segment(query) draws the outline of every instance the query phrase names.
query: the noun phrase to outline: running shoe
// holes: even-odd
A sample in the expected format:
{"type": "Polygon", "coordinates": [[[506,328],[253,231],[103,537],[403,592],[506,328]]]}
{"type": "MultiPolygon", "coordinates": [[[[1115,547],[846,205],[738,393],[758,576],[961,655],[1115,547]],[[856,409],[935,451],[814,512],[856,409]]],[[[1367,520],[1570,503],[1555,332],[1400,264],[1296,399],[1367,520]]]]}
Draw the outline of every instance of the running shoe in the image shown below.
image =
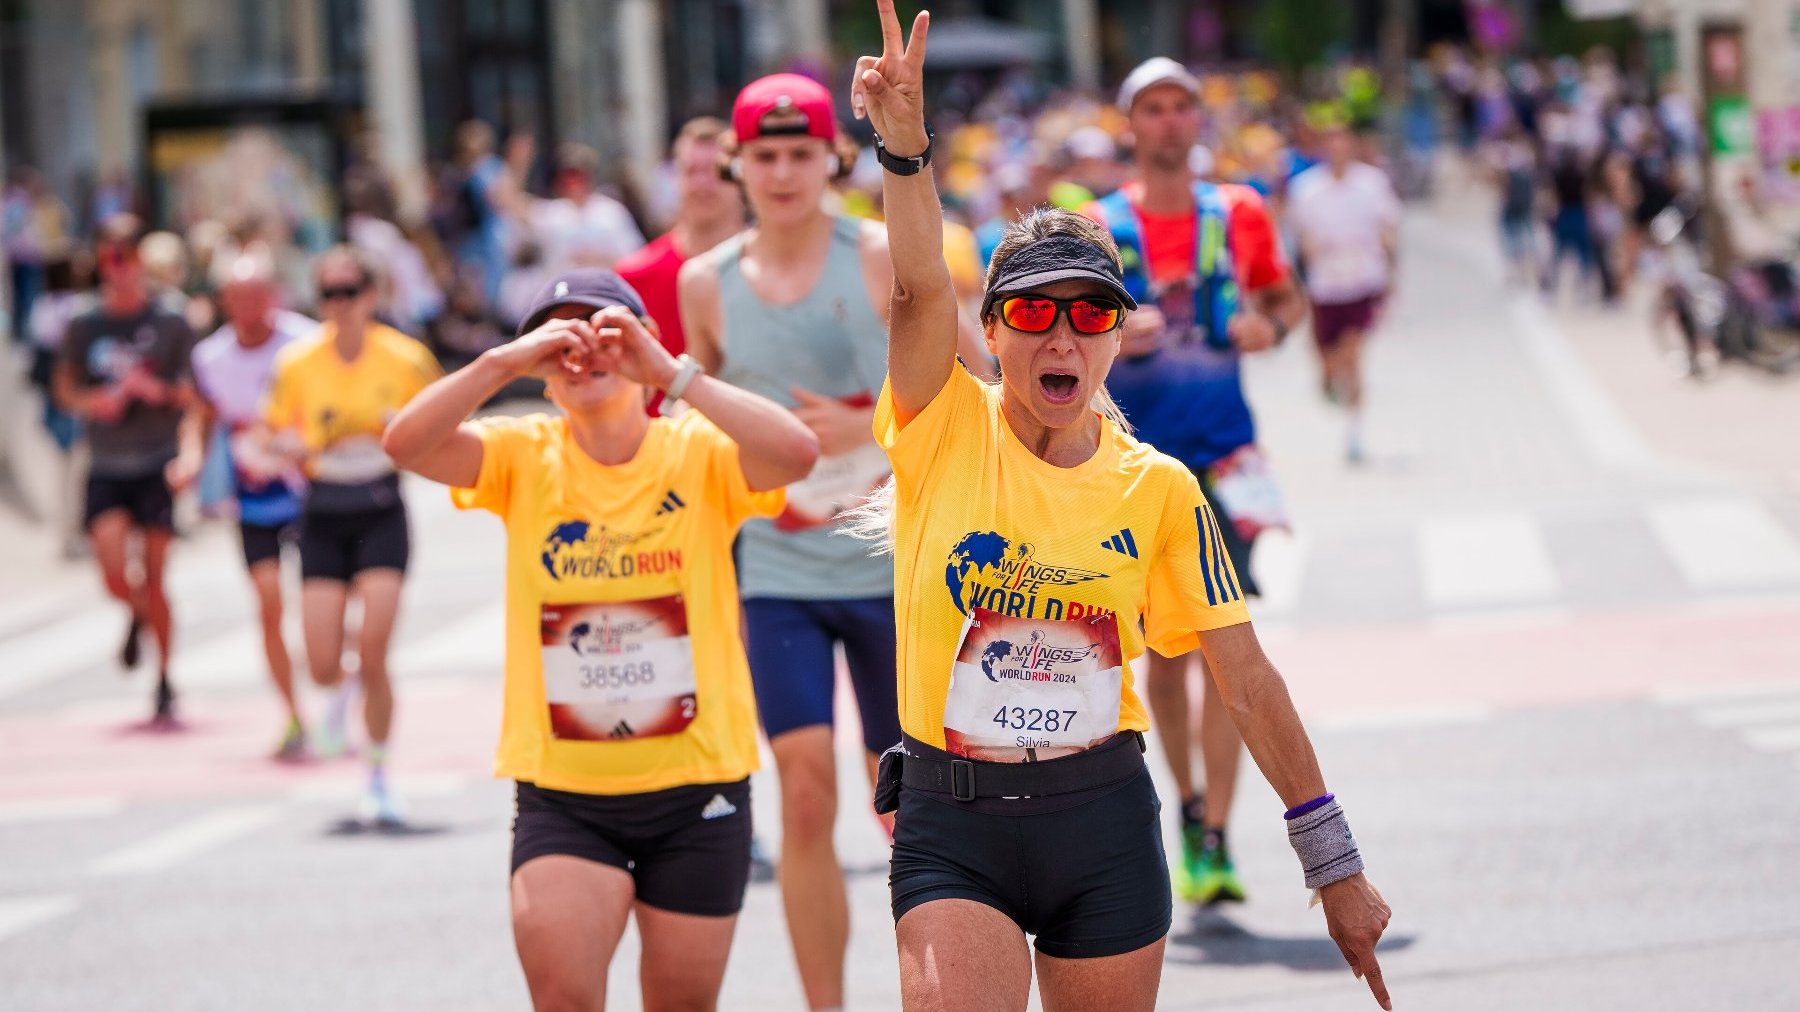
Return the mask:
{"type": "Polygon", "coordinates": [[[175,725],[175,695],[166,678],[157,681],[154,698],[154,711],[151,724],[157,727],[167,727],[175,725]]]}
{"type": "Polygon", "coordinates": [[[1223,830],[1209,830],[1204,832],[1199,858],[1199,873],[1197,877],[1195,901],[1209,906],[1222,902],[1244,902],[1246,897],[1226,847],[1223,830]]]}
{"type": "Polygon", "coordinates": [[[119,655],[119,663],[127,674],[138,665],[141,655],[140,644],[141,624],[134,614],[128,627],[119,655]]]}
{"type": "Polygon", "coordinates": [[[307,758],[307,741],[304,727],[297,718],[290,718],[278,747],[272,755],[276,761],[293,762],[307,758]]]}
{"type": "Polygon", "coordinates": [[[359,686],[359,680],[347,674],[344,681],[334,690],[326,708],[326,712],[313,741],[313,751],[321,758],[335,758],[345,755],[349,750],[347,727],[349,712],[359,686]]]}
{"type": "Polygon", "coordinates": [[[1189,823],[1184,821],[1181,827],[1181,853],[1172,870],[1174,892],[1183,902],[1202,903],[1206,901],[1201,891],[1204,869],[1201,859],[1203,848],[1204,828],[1198,823],[1189,823]]]}
{"type": "Polygon", "coordinates": [[[386,783],[385,776],[379,772],[372,772],[366,789],[359,803],[359,815],[363,822],[378,828],[390,828],[402,826],[404,822],[397,803],[386,783]]]}

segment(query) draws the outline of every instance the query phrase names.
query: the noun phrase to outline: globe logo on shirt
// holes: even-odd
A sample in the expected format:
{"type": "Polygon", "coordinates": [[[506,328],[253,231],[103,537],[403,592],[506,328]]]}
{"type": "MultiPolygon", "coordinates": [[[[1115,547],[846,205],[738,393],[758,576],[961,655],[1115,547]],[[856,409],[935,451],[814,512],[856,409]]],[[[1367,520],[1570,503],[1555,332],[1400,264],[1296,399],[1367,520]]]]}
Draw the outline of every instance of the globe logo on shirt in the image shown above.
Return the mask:
{"type": "Polygon", "coordinates": [[[552,579],[560,579],[556,564],[557,559],[565,552],[571,550],[585,542],[588,538],[590,526],[586,521],[569,521],[557,525],[546,539],[541,556],[541,561],[552,579]]]}
{"type": "Polygon", "coordinates": [[[994,666],[1009,657],[1013,649],[1012,643],[1004,640],[994,640],[983,650],[979,663],[980,669],[989,680],[997,683],[999,680],[994,673],[994,666]]]}
{"type": "Polygon", "coordinates": [[[965,602],[964,589],[967,580],[991,568],[998,570],[1005,558],[1011,543],[997,532],[969,532],[952,548],[946,570],[946,582],[958,610],[966,614],[968,609],[965,602]]]}

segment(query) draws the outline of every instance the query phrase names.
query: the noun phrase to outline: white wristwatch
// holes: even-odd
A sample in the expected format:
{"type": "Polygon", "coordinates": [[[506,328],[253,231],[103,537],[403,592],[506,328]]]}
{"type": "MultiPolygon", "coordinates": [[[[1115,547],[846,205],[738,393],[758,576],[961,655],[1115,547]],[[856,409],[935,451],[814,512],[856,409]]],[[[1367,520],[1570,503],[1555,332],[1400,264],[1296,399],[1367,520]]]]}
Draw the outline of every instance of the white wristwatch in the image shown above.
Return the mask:
{"type": "Polygon", "coordinates": [[[690,355],[684,353],[677,357],[680,364],[678,373],[665,389],[662,402],[658,410],[664,416],[671,416],[674,412],[674,404],[679,401],[693,381],[703,370],[699,362],[690,355]]]}

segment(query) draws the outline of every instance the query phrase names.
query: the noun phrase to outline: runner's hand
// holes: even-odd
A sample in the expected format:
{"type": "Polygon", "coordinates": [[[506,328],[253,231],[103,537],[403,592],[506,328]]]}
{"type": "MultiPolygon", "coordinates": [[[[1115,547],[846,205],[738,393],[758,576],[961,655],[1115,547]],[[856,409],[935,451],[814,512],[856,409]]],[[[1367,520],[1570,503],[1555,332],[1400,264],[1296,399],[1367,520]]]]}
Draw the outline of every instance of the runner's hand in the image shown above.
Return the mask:
{"type": "Polygon", "coordinates": [[[1167,326],[1167,320],[1161,310],[1153,306],[1140,306],[1140,308],[1129,313],[1125,322],[1122,335],[1121,353],[1127,357],[1140,357],[1152,354],[1160,349],[1162,336],[1167,326]]]}
{"type": "Polygon", "coordinates": [[[589,361],[598,351],[600,343],[597,330],[589,320],[554,319],[513,341],[486,353],[515,376],[528,376],[546,380],[558,374],[579,375],[589,370],[589,361]]]}
{"type": "Polygon", "coordinates": [[[852,111],[858,119],[867,119],[892,153],[901,157],[921,154],[929,143],[925,124],[923,100],[923,66],[930,17],[928,12],[922,10],[914,20],[910,45],[904,43],[893,0],[877,0],[883,41],[882,55],[858,58],[852,84],[852,111]]]}
{"type": "Polygon", "coordinates": [[[164,478],[171,492],[179,493],[184,491],[194,484],[202,468],[202,460],[192,454],[182,453],[165,466],[164,478]]]}
{"type": "Polygon", "coordinates": [[[680,372],[680,364],[658,340],[654,322],[641,320],[626,307],[613,306],[596,313],[589,321],[598,334],[599,348],[596,359],[601,368],[614,372],[633,382],[664,391],[680,372]]]}
{"type": "Polygon", "coordinates": [[[1250,353],[1262,351],[1274,347],[1278,337],[1274,323],[1265,315],[1259,312],[1250,311],[1233,314],[1227,325],[1228,335],[1239,352],[1250,353]]]}
{"type": "Polygon", "coordinates": [[[1320,892],[1330,936],[1337,945],[1356,976],[1365,980],[1382,1009],[1391,1009],[1392,1005],[1375,953],[1376,946],[1391,917],[1391,910],[1373,885],[1360,873],[1323,887],[1320,892]]]}
{"type": "Polygon", "coordinates": [[[104,424],[115,424],[122,418],[128,409],[132,399],[127,391],[115,386],[88,400],[86,413],[89,419],[104,424]]]}
{"type": "Polygon", "coordinates": [[[819,438],[821,454],[829,456],[844,453],[873,441],[870,410],[850,407],[837,400],[794,385],[789,391],[798,403],[792,412],[819,438]]]}

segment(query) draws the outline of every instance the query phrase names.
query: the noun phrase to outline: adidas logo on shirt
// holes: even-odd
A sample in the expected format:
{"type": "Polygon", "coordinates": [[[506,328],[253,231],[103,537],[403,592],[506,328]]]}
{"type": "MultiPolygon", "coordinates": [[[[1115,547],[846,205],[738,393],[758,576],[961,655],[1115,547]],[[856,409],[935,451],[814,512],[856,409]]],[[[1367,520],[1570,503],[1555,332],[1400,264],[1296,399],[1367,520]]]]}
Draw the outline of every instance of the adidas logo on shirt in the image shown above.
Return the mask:
{"type": "Polygon", "coordinates": [[[673,490],[669,490],[656,511],[655,516],[665,516],[685,507],[685,503],[673,490]]]}
{"type": "Polygon", "coordinates": [[[721,794],[715,794],[702,811],[701,816],[703,820],[711,820],[736,814],[738,809],[721,794]]]}
{"type": "Polygon", "coordinates": [[[1127,555],[1135,559],[1140,556],[1131,531],[1126,527],[1106,541],[1101,542],[1101,548],[1127,555]]]}

